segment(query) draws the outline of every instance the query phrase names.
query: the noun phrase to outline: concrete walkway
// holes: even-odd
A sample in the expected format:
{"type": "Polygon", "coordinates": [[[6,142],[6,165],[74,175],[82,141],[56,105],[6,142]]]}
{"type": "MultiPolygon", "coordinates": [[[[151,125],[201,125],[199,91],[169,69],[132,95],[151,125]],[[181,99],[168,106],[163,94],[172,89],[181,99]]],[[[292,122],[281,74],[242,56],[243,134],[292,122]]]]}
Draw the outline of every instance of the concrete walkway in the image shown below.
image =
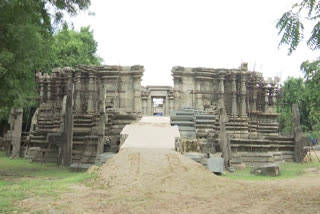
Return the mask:
{"type": "Polygon", "coordinates": [[[170,117],[142,117],[142,119],[137,123],[125,126],[120,135],[128,135],[127,139],[126,139],[121,148],[148,148],[175,149],[175,138],[179,138],[180,134],[177,126],[170,126],[170,117]]]}

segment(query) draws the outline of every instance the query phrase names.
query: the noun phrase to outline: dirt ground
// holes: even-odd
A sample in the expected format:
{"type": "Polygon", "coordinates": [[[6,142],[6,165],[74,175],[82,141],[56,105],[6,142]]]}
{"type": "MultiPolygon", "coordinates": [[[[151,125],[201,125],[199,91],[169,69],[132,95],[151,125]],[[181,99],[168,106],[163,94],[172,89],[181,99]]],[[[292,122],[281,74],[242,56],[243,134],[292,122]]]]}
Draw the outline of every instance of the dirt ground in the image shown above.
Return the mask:
{"type": "Polygon", "coordinates": [[[202,166],[173,151],[168,150],[138,149],[122,149],[120,153],[99,169],[97,178],[93,182],[95,186],[78,185],[70,187],[70,191],[54,198],[30,198],[16,203],[18,206],[33,211],[41,211],[45,213],[68,213],[72,214],[87,213],[206,213],[320,213],[320,175],[318,171],[310,169],[304,176],[293,179],[262,181],[237,181],[215,175],[211,173],[202,166]]]}
{"type": "Polygon", "coordinates": [[[141,145],[145,145],[153,139],[143,136],[150,135],[149,126],[157,127],[157,138],[156,142],[161,143],[167,140],[168,133],[167,126],[169,121],[157,118],[142,118],[143,125],[134,125],[135,133],[146,133],[128,137],[124,145],[130,145],[124,148],[97,171],[97,177],[87,183],[92,185],[77,185],[70,187],[70,191],[53,198],[30,198],[17,202],[17,206],[30,210],[31,212],[38,211],[55,214],[65,213],[72,214],[84,213],[88,214],[117,213],[146,213],[150,214],[171,213],[195,213],[199,214],[206,213],[252,213],[256,214],[263,213],[299,213],[310,214],[320,213],[320,175],[318,171],[309,170],[305,175],[294,179],[259,181],[238,181],[223,177],[216,176],[201,165],[170,149],[174,141],[165,148],[152,144],[154,148],[141,148],[141,145]]]}

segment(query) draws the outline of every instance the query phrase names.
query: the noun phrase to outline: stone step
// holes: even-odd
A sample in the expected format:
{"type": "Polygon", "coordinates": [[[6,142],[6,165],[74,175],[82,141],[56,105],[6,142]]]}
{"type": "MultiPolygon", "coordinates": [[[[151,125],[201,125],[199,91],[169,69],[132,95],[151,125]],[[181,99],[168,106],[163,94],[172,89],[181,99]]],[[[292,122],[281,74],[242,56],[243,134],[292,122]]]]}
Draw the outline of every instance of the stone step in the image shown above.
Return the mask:
{"type": "Polygon", "coordinates": [[[186,121],[173,121],[172,120],[171,125],[186,126],[193,126],[196,124],[194,122],[186,121]]]}
{"type": "Polygon", "coordinates": [[[262,144],[233,144],[232,142],[231,146],[232,148],[235,147],[241,147],[256,148],[294,148],[294,145],[287,145],[271,144],[266,145],[262,144]]]}
{"type": "Polygon", "coordinates": [[[92,123],[93,120],[91,119],[74,119],[74,123],[92,123]]]}
{"type": "Polygon", "coordinates": [[[250,143],[259,144],[279,144],[292,145],[295,143],[292,141],[279,141],[273,140],[257,139],[242,139],[236,138],[238,139],[230,139],[232,145],[234,143],[239,144],[243,144],[241,143],[248,144],[252,144],[250,143]]]}
{"type": "Polygon", "coordinates": [[[93,117],[93,115],[89,114],[74,114],[74,120],[79,119],[92,119],[93,117]]]}
{"type": "Polygon", "coordinates": [[[79,123],[74,123],[74,128],[78,128],[76,127],[81,128],[86,128],[90,129],[95,125],[91,124],[87,124],[79,123]]]}
{"type": "Polygon", "coordinates": [[[115,120],[121,120],[119,119],[126,120],[136,120],[137,118],[137,116],[135,115],[127,115],[117,114],[119,115],[115,115],[111,118],[115,120]]]}
{"type": "Polygon", "coordinates": [[[200,114],[196,114],[195,116],[196,120],[201,119],[208,120],[212,119],[210,120],[215,120],[216,118],[216,116],[215,115],[211,115],[203,114],[204,115],[200,114]]]}
{"type": "Polygon", "coordinates": [[[183,115],[181,116],[171,116],[170,119],[172,121],[193,121],[194,119],[194,117],[192,116],[187,116],[183,115]]]}
{"type": "Polygon", "coordinates": [[[97,135],[89,135],[85,136],[75,136],[74,135],[73,140],[79,140],[77,141],[86,140],[97,140],[99,136],[97,135]]]}
{"type": "Polygon", "coordinates": [[[74,140],[73,143],[75,145],[83,145],[94,146],[98,144],[98,142],[96,141],[89,141],[91,142],[82,141],[74,140]]]}

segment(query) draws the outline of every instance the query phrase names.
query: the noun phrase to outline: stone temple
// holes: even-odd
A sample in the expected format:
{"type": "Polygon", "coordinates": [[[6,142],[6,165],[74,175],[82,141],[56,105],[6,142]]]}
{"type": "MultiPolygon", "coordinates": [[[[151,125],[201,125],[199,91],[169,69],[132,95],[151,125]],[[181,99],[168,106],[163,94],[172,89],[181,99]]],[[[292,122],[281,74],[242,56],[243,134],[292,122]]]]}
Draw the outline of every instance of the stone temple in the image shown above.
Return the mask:
{"type": "MultiPolygon", "coordinates": [[[[177,66],[172,68],[172,74],[174,86],[141,86],[141,81],[144,71],[144,67],[139,65],[131,66],[92,66],[80,65],[75,69],[67,67],[53,69],[51,73],[36,73],[36,80],[39,102],[39,106],[32,118],[32,123],[30,131],[27,135],[22,137],[23,144],[18,145],[19,154],[37,161],[56,162],[68,165],[72,163],[87,164],[93,163],[98,155],[105,152],[118,152],[121,140],[120,134],[125,125],[129,124],[144,116],[158,115],[170,116],[172,125],[178,125],[182,139],[199,140],[199,150],[205,153],[224,152],[223,146],[227,145],[230,155],[229,159],[232,164],[259,164],[289,161],[295,161],[295,142],[294,137],[285,137],[279,135],[276,110],[279,93],[279,78],[265,80],[261,73],[248,70],[247,64],[243,63],[238,69],[189,68],[177,66]]],[[[10,121],[11,127],[17,122],[15,112],[13,112],[10,121]]],[[[10,142],[15,130],[11,128],[7,138],[10,142]]]]}

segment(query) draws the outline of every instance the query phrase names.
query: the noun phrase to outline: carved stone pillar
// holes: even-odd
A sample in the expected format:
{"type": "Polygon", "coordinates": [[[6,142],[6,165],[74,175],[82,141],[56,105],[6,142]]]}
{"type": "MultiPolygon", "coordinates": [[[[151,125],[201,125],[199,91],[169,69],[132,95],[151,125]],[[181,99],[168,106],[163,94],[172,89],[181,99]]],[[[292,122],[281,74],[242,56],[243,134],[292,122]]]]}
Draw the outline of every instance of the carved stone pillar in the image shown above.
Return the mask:
{"type": "Polygon", "coordinates": [[[148,115],[148,111],[147,113],[148,107],[148,97],[146,96],[142,96],[142,113],[144,116],[148,115]]]}
{"type": "Polygon", "coordinates": [[[75,91],[76,89],[75,94],[75,108],[76,112],[81,112],[81,100],[80,96],[81,92],[81,71],[79,70],[78,69],[75,77],[75,91]]]}
{"type": "Polygon", "coordinates": [[[275,106],[277,102],[277,98],[276,97],[277,95],[276,90],[276,86],[273,85],[272,88],[272,93],[271,91],[272,99],[272,105],[275,106]]]}
{"type": "Polygon", "coordinates": [[[100,118],[99,116],[98,131],[98,140],[97,151],[97,155],[98,155],[104,152],[104,146],[106,142],[105,135],[105,124],[107,120],[106,111],[106,104],[105,106],[106,98],[106,90],[103,84],[102,83],[100,87],[99,102],[99,112],[100,118]]]}
{"type": "Polygon", "coordinates": [[[164,116],[169,116],[170,115],[169,104],[169,98],[167,95],[164,100],[164,107],[163,105],[164,111],[164,116]]]}
{"type": "Polygon", "coordinates": [[[266,109],[269,105],[269,88],[267,87],[265,87],[265,107],[266,109]]]}
{"type": "Polygon", "coordinates": [[[88,74],[89,74],[89,78],[88,91],[89,89],[88,96],[88,101],[87,112],[90,113],[94,112],[94,105],[93,96],[95,87],[94,78],[94,71],[92,70],[90,70],[88,74]]]}
{"type": "Polygon", "coordinates": [[[238,115],[237,106],[237,93],[236,80],[236,76],[234,73],[231,77],[232,85],[232,116],[236,116],[238,115]]]}
{"type": "Polygon", "coordinates": [[[247,116],[246,109],[246,79],[244,75],[242,75],[241,78],[241,111],[240,113],[242,114],[239,114],[243,117],[247,116]]]}
{"type": "Polygon", "coordinates": [[[196,109],[199,110],[203,110],[202,96],[201,91],[201,80],[198,79],[196,82],[196,109]]]}
{"type": "Polygon", "coordinates": [[[24,109],[20,108],[12,111],[11,112],[13,119],[13,124],[10,125],[13,125],[11,135],[12,152],[11,156],[12,158],[19,157],[20,155],[21,140],[22,126],[23,114],[23,110],[24,109]]]}
{"type": "Polygon", "coordinates": [[[257,110],[256,105],[257,107],[257,94],[258,90],[257,83],[255,80],[253,83],[253,88],[252,86],[253,90],[253,98],[252,102],[253,101],[251,105],[251,110],[252,112],[256,112],[257,110]]]}
{"type": "Polygon", "coordinates": [[[63,145],[63,149],[62,162],[64,166],[69,166],[72,164],[72,160],[73,140],[73,127],[74,123],[73,118],[73,103],[74,85],[70,82],[67,86],[67,90],[66,109],[64,117],[64,132],[66,137],[66,141],[63,145]]]}
{"type": "Polygon", "coordinates": [[[180,95],[181,89],[181,79],[179,79],[175,77],[174,78],[174,109],[175,111],[180,110],[181,110],[181,93],[180,95]]]}
{"type": "Polygon", "coordinates": [[[49,75],[48,75],[46,79],[47,83],[47,102],[50,102],[52,97],[51,94],[52,96],[51,92],[52,88],[51,87],[51,79],[49,75]]]}
{"type": "Polygon", "coordinates": [[[40,101],[40,105],[44,103],[44,84],[43,79],[41,74],[40,72],[39,79],[39,87],[40,85],[39,91],[40,101]]]}
{"type": "Polygon", "coordinates": [[[174,98],[171,94],[169,97],[169,115],[173,112],[174,108],[174,98]]]}
{"type": "Polygon", "coordinates": [[[146,113],[150,116],[154,115],[153,114],[153,103],[152,98],[149,94],[148,99],[148,106],[147,104],[148,108],[148,113],[146,113]]]}
{"type": "Polygon", "coordinates": [[[139,75],[135,76],[134,77],[134,84],[133,82],[134,86],[134,109],[136,112],[140,112],[142,111],[141,100],[141,76],[139,75]]]}
{"type": "Polygon", "coordinates": [[[218,79],[219,83],[218,96],[218,102],[219,108],[225,108],[224,99],[224,74],[220,74],[222,75],[219,75],[218,79]]]}

